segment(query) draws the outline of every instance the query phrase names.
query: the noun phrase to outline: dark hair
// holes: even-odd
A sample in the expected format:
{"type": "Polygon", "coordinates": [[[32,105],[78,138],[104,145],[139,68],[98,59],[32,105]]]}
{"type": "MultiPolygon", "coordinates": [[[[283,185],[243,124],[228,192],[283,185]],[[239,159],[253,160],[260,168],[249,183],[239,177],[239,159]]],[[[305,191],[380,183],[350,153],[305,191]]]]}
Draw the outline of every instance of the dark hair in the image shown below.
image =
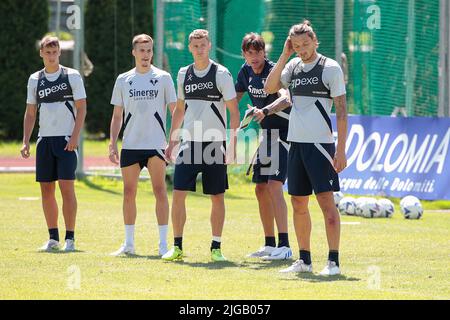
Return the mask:
{"type": "Polygon", "coordinates": [[[251,50],[249,49],[253,49],[257,51],[261,51],[261,50],[265,51],[265,44],[264,40],[262,36],[256,33],[251,32],[245,35],[242,41],[242,47],[241,45],[242,52],[245,52],[251,50]]]}
{"type": "Polygon", "coordinates": [[[307,34],[312,40],[317,39],[317,37],[313,29],[309,20],[304,20],[301,24],[297,24],[292,26],[289,32],[289,36],[298,36],[303,34],[307,34]]]}

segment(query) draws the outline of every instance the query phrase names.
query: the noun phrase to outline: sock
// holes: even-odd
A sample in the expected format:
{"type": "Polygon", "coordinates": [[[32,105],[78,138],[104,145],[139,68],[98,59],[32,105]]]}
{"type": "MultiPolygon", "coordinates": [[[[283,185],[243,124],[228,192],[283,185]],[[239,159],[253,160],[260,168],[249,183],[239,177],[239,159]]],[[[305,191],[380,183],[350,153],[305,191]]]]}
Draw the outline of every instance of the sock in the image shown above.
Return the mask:
{"type": "Polygon", "coordinates": [[[174,237],[174,246],[177,246],[181,251],[182,249],[182,237],[174,237]]]}
{"type": "Polygon", "coordinates": [[[168,225],[158,225],[159,229],[159,243],[160,245],[164,245],[167,244],[167,237],[168,225]]]}
{"type": "Polygon", "coordinates": [[[70,231],[66,230],[65,240],[70,239],[70,240],[74,240],[74,231],[70,231]]]}
{"type": "Polygon", "coordinates": [[[210,248],[211,250],[216,249],[220,249],[221,245],[221,237],[219,237],[213,236],[212,242],[211,244],[211,248],[210,248]]]}
{"type": "Polygon", "coordinates": [[[265,246],[277,247],[276,246],[275,238],[276,237],[272,236],[267,237],[266,235],[265,240],[265,246]]]}
{"type": "Polygon", "coordinates": [[[302,250],[300,250],[300,259],[303,260],[304,263],[310,265],[311,263],[311,255],[310,251],[302,250]]]}
{"type": "Polygon", "coordinates": [[[328,259],[330,261],[334,261],[338,267],[339,265],[339,252],[334,250],[330,250],[329,252],[328,259]]]}
{"type": "Polygon", "coordinates": [[[278,247],[289,247],[288,233],[278,233],[278,247]]]}
{"type": "Polygon", "coordinates": [[[54,240],[59,241],[59,235],[58,228],[51,228],[53,229],[48,229],[49,233],[50,239],[54,240]]]}
{"type": "Polygon", "coordinates": [[[134,235],[135,225],[125,225],[125,238],[126,236],[125,245],[127,247],[134,247],[134,235]]]}

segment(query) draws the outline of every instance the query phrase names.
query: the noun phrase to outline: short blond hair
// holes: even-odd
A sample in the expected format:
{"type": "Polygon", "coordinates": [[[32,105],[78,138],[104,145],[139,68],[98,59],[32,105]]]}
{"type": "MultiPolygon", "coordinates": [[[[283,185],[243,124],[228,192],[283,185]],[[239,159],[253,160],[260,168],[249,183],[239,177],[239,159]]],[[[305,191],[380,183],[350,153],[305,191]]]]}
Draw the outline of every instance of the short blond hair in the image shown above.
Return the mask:
{"type": "Polygon", "coordinates": [[[60,46],[58,37],[54,36],[47,35],[42,38],[40,42],[40,49],[44,49],[46,47],[57,47],[59,48],[60,46]]]}
{"type": "Polygon", "coordinates": [[[151,43],[153,46],[153,40],[149,35],[145,34],[139,34],[134,37],[132,41],[132,44],[133,50],[136,46],[136,44],[143,43],[151,43]]]}
{"type": "Polygon", "coordinates": [[[193,39],[201,39],[205,38],[210,42],[209,36],[209,32],[207,30],[203,29],[196,29],[192,31],[189,36],[189,42],[190,44],[193,39]]]}

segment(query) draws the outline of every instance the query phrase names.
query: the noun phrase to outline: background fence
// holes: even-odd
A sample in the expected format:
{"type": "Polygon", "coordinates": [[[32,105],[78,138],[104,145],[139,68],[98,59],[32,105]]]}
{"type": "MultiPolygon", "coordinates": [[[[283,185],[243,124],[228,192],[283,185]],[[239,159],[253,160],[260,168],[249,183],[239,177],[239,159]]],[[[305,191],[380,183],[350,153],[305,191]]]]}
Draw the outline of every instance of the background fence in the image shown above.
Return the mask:
{"type": "MultiPolygon", "coordinates": [[[[212,57],[229,69],[235,78],[240,67],[244,61],[240,52],[241,38],[248,32],[258,32],[263,36],[267,44],[269,58],[274,61],[278,59],[290,26],[300,22],[305,18],[311,21],[320,41],[319,52],[340,61],[342,52],[347,57],[348,73],[347,95],[349,112],[354,114],[375,115],[390,115],[398,106],[411,116],[437,116],[439,100],[439,1],[413,0],[365,0],[345,1],[323,0],[283,0],[213,1],[197,0],[175,1],[166,0],[155,2],[154,36],[159,39],[160,51],[156,59],[175,77],[179,68],[193,62],[187,47],[187,37],[194,28],[205,28],[210,31],[213,44],[212,57]]],[[[242,112],[248,100],[241,102],[242,112]]]]}

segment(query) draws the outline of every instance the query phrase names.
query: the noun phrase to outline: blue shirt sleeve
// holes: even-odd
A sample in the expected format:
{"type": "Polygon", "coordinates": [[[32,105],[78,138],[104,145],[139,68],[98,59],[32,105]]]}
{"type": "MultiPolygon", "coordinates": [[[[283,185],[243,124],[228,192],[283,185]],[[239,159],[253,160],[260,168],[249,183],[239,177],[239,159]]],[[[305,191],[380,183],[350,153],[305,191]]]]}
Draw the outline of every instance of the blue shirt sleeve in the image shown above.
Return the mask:
{"type": "Polygon", "coordinates": [[[246,92],[247,90],[246,82],[245,77],[243,70],[244,70],[242,67],[238,74],[237,81],[236,80],[235,88],[236,92],[246,92]]]}

